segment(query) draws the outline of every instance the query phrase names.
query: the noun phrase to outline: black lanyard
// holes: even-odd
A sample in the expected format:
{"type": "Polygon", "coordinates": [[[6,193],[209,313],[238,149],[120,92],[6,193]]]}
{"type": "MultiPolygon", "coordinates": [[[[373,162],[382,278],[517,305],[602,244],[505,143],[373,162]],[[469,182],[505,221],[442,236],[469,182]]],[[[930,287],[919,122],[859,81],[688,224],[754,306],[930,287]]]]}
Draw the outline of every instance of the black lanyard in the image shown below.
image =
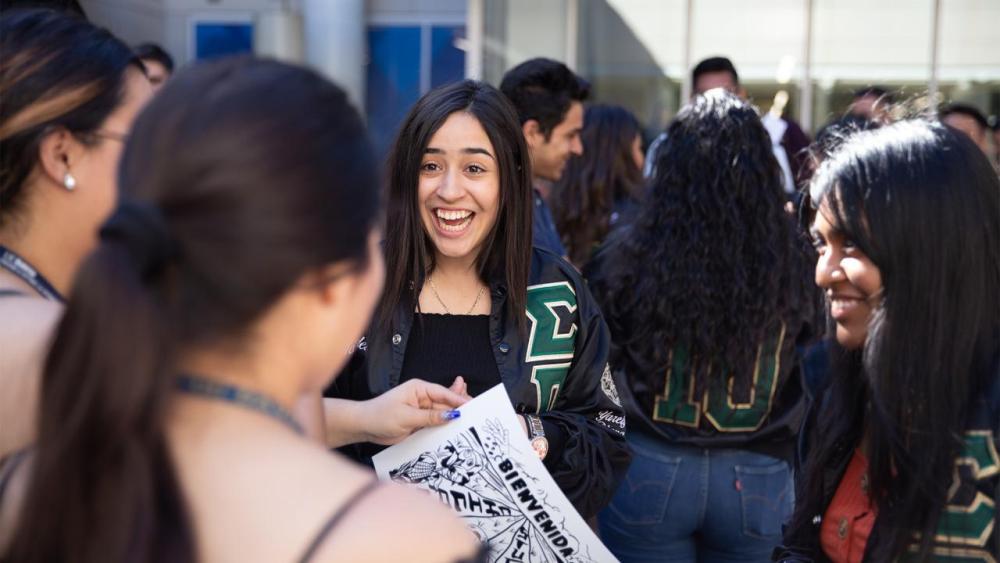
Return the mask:
{"type": "Polygon", "coordinates": [[[66,301],[58,290],[40,273],[32,267],[29,263],[14,252],[0,244],[0,267],[9,271],[29,285],[38,293],[46,299],[63,303],[66,301]]]}

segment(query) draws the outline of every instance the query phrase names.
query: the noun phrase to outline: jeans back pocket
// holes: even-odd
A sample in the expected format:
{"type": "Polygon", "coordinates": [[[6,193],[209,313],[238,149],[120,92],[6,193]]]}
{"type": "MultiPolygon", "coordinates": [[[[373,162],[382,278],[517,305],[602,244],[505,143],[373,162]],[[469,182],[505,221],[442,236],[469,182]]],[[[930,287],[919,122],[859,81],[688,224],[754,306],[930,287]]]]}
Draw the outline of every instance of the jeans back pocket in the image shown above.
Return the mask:
{"type": "Polygon", "coordinates": [[[742,514],[743,532],[747,536],[761,539],[780,538],[783,524],[791,514],[794,504],[794,490],[793,479],[788,463],[776,459],[772,464],[761,466],[736,465],[734,468],[738,479],[742,514]]]}
{"type": "Polygon", "coordinates": [[[674,482],[682,458],[669,456],[658,452],[654,452],[630,442],[633,453],[633,460],[622,483],[616,492],[608,508],[625,525],[649,525],[661,523],[664,519],[674,482]]]}

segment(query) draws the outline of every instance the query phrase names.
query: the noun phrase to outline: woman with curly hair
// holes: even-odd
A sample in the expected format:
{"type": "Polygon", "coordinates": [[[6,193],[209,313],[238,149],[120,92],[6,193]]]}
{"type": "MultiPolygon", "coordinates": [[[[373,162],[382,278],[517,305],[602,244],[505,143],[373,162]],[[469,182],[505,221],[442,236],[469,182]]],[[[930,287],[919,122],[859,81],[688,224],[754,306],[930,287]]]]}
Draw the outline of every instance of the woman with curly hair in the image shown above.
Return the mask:
{"type": "Polygon", "coordinates": [[[606,316],[613,337],[612,365],[628,384],[623,396],[631,427],[627,439],[635,456],[624,483],[599,518],[602,539],[621,561],[765,561],[781,537],[781,524],[791,513],[794,499],[790,462],[803,407],[797,346],[810,338],[817,324],[818,294],[811,281],[808,249],[784,206],[781,171],[771,151],[771,142],[753,107],[720,89],[698,97],[678,114],[656,156],[655,171],[645,202],[633,223],[615,232],[587,268],[592,288],[606,316]]]}
{"type": "Polygon", "coordinates": [[[570,160],[562,177],[553,187],[551,200],[557,231],[561,234],[570,259],[576,265],[583,266],[608,233],[637,202],[643,181],[642,172],[644,157],[641,147],[641,132],[639,123],[633,114],[623,107],[610,105],[594,105],[586,108],[583,131],[581,135],[584,152],[583,156],[570,160]]]}
{"type": "Polygon", "coordinates": [[[810,199],[816,209],[811,231],[818,254],[814,281],[826,292],[831,323],[831,377],[807,415],[801,441],[805,454],[797,489],[797,506],[775,560],[791,563],[883,561],[995,561],[1000,549],[997,503],[1000,492],[1000,252],[1000,183],[987,158],[971,139],[953,128],[916,119],[853,135],[825,161],[812,181],[810,199]]]}

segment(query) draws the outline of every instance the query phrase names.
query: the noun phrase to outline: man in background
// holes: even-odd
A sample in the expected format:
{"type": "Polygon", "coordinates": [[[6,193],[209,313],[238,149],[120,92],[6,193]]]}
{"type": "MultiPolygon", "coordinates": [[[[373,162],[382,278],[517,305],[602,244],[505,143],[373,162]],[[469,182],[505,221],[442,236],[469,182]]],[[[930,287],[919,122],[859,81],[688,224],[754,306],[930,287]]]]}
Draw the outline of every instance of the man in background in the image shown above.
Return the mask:
{"type": "Polygon", "coordinates": [[[161,47],[153,43],[144,43],[136,46],[133,50],[135,54],[141,61],[145,67],[147,76],[155,92],[169,79],[172,74],[174,69],[174,63],[172,57],[161,47]]]}
{"type": "Polygon", "coordinates": [[[590,85],[561,62],[544,58],[536,58],[524,62],[509,70],[503,77],[500,88],[516,108],[531,158],[534,194],[533,244],[563,256],[567,255],[546,202],[551,183],[560,179],[569,159],[584,154],[580,135],[583,125],[583,102],[589,95],[590,85]]]}
{"type": "Polygon", "coordinates": [[[887,89],[879,86],[868,86],[854,91],[853,100],[848,110],[848,115],[859,117],[867,121],[881,123],[887,121],[889,109],[894,102],[893,97],[887,89]]]}
{"type": "Polygon", "coordinates": [[[990,128],[986,118],[977,108],[971,105],[962,103],[953,103],[942,107],[939,113],[939,120],[943,123],[961,131],[970,137],[981,149],[985,154],[990,155],[990,143],[988,137],[990,132],[990,128]]]}
{"type": "MultiPolygon", "coordinates": [[[[805,180],[807,151],[810,141],[808,137],[797,123],[791,119],[769,112],[760,117],[772,140],[772,149],[782,171],[785,192],[791,197],[795,192],[797,183],[805,180]]],[[[747,99],[747,93],[740,83],[738,73],[732,62],[727,57],[711,57],[698,63],[692,71],[692,98],[714,88],[723,88],[743,99],[747,99]]],[[[654,173],[655,153],[660,143],[666,139],[666,133],[662,133],[650,146],[646,156],[645,176],[650,177],[654,173]]]]}

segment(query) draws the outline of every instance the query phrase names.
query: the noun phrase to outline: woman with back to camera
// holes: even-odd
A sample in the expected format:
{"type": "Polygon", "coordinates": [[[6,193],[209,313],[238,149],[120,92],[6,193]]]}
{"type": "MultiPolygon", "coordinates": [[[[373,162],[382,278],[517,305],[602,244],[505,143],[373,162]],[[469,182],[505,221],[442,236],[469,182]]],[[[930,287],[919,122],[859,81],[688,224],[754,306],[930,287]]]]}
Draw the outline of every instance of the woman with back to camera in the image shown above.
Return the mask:
{"type": "Polygon", "coordinates": [[[117,198],[114,173],[134,117],[152,94],[141,65],[125,45],[109,33],[79,18],[46,10],[5,12],[0,19],[0,127],[0,343],[0,458],[33,441],[41,366],[55,326],[63,311],[62,305],[81,261],[96,246],[98,226],[110,215],[117,198]]]}
{"type": "Polygon", "coordinates": [[[913,120],[854,135],[824,161],[811,185],[811,200],[816,209],[811,231],[819,256],[815,271],[815,282],[826,292],[833,335],[831,376],[823,394],[813,404],[802,432],[806,453],[798,479],[797,509],[785,534],[785,546],[774,554],[777,561],[994,561],[1000,550],[997,504],[1000,481],[1000,288],[1000,182],[979,148],[962,133],[942,125],[913,120]]]}
{"type": "MultiPolygon", "coordinates": [[[[387,284],[374,322],[347,373],[335,382],[331,394],[359,399],[383,393],[399,383],[417,378],[466,390],[474,396],[503,382],[526,431],[556,482],[585,517],[595,514],[609,499],[629,458],[624,441],[624,420],[610,372],[606,368],[609,337],[603,319],[583,281],[573,267],[555,255],[531,245],[532,202],[530,160],[514,109],[498,90],[481,82],[463,81],[433,90],[416,103],[403,123],[390,158],[386,241],[387,284]]],[[[374,448],[361,448],[358,457],[372,456],[374,448]]]]}
{"type": "MultiPolygon", "coordinates": [[[[96,244],[99,225],[108,217],[118,196],[114,172],[134,117],[150,97],[150,89],[138,63],[119,39],[79,18],[47,10],[29,10],[2,14],[0,40],[6,63],[0,66],[0,88],[4,97],[0,107],[0,343],[0,460],[34,440],[42,365],[55,326],[63,311],[63,302],[82,259],[96,244]]],[[[440,423],[441,411],[463,400],[436,386],[416,384],[379,404],[340,404],[329,422],[337,434],[351,433],[359,441],[372,432],[396,441],[418,427],[440,423]]],[[[295,415],[316,438],[324,430],[313,398],[298,402],[295,415]]]]}
{"type": "Polygon", "coordinates": [[[592,105],[586,109],[581,139],[584,149],[583,155],[570,160],[560,180],[553,185],[551,200],[557,231],[561,233],[570,259],[578,267],[584,266],[607,235],[624,217],[633,213],[640,197],[643,184],[644,155],[641,148],[641,129],[636,117],[623,107],[608,105],[592,105]]]}
{"type": "Polygon", "coordinates": [[[629,442],[635,458],[622,486],[599,518],[601,537],[621,561],[765,561],[781,538],[781,525],[794,508],[791,462],[803,405],[797,345],[810,339],[818,322],[819,298],[809,276],[808,247],[785,210],[781,171],[771,151],[771,142],[753,107],[731,94],[716,89],[697,98],[679,113],[656,155],[655,174],[635,221],[616,231],[585,271],[610,325],[613,341],[612,367],[623,372],[628,388],[623,392],[630,423],[629,442]]]}
{"type": "Polygon", "coordinates": [[[472,534],[444,508],[418,493],[375,482],[374,476],[309,439],[288,412],[299,396],[320,390],[347,359],[346,351],[365,328],[382,286],[383,266],[378,246],[375,162],[361,121],[342,91],[312,72],[275,62],[231,58],[195,66],[174,78],[139,117],[123,158],[119,179],[130,197],[102,229],[102,242],[81,269],[44,371],[38,446],[8,463],[0,480],[0,556],[11,561],[447,561],[472,556],[479,550],[472,534]]]}

